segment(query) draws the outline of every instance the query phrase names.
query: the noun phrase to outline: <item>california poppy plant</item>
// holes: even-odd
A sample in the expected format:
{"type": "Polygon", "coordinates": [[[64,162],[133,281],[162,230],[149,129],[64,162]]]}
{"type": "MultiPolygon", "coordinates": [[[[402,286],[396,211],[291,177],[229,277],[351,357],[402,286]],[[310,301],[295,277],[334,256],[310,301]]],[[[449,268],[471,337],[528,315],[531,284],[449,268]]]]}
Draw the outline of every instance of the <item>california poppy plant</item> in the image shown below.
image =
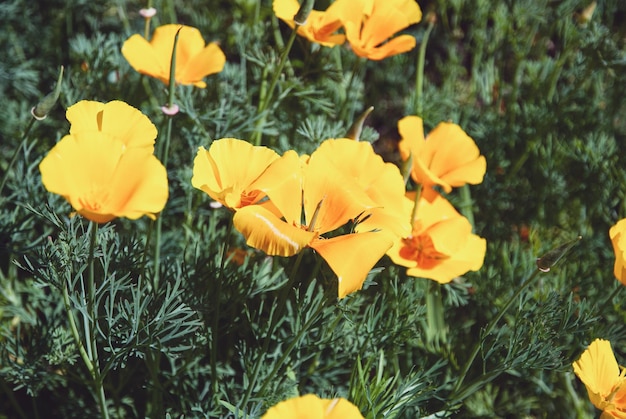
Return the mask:
{"type": "Polygon", "coordinates": [[[402,139],[399,144],[401,156],[404,161],[412,159],[411,175],[413,180],[423,186],[422,195],[431,201],[438,195],[432,188],[436,185],[440,186],[446,192],[450,192],[453,187],[458,187],[467,183],[474,184],[481,183],[486,171],[486,160],[484,156],[480,155],[480,151],[472,138],[467,135],[458,125],[444,122],[439,124],[424,138],[423,120],[416,116],[408,116],[398,121],[398,129],[402,139]]]}
{"type": "Polygon", "coordinates": [[[626,219],[622,219],[609,229],[609,233],[612,243],[615,255],[614,272],[615,277],[623,284],[626,285],[626,219]]]}
{"type": "Polygon", "coordinates": [[[202,79],[207,76],[222,71],[225,63],[225,55],[215,42],[206,45],[204,40],[199,30],[193,27],[175,24],[167,24],[155,29],[152,39],[148,41],[139,34],[132,35],[122,46],[122,53],[131,66],[138,72],[158,79],[169,85],[171,60],[176,33],[180,30],[176,51],[175,64],[175,79],[176,83],[204,88],[206,84],[202,79]]]}
{"type": "Polygon", "coordinates": [[[357,407],[347,400],[343,398],[323,399],[313,394],[309,394],[304,396],[295,397],[281,402],[272,407],[263,415],[261,419],[291,419],[295,418],[318,419],[363,419],[362,415],[357,407]]]}
{"type": "Polygon", "coordinates": [[[578,360],[573,363],[573,370],[586,387],[590,399],[595,407],[603,411],[601,419],[615,418],[626,418],[626,370],[618,365],[614,355],[609,340],[597,339],[591,343],[578,360]]]}
{"type": "Polygon", "coordinates": [[[406,34],[392,37],[398,32],[421,20],[422,14],[418,4],[413,0],[338,0],[332,5],[340,16],[344,26],[347,39],[354,53],[359,56],[372,60],[381,60],[388,57],[409,51],[415,47],[416,41],[414,37],[406,34]]]}
{"type": "Polygon", "coordinates": [[[243,140],[231,138],[224,138],[213,142],[207,151],[204,147],[200,147],[194,160],[193,175],[191,182],[194,187],[203,191],[217,201],[232,209],[237,209],[257,202],[263,198],[266,194],[251,186],[268,167],[271,163],[280,157],[277,153],[267,147],[255,146],[243,140]]]}
{"type": "Polygon", "coordinates": [[[94,102],[80,102],[68,110],[68,119],[73,123],[69,133],[48,154],[39,165],[43,183],[47,190],[63,196],[79,214],[92,221],[104,223],[118,217],[136,219],[144,215],[152,218],[163,209],[168,197],[168,184],[166,170],[147,146],[147,138],[156,134],[154,127],[144,115],[128,105],[117,102],[106,104],[94,102]]]}
{"type": "Polygon", "coordinates": [[[338,297],[342,297],[361,288],[367,274],[393,242],[390,238],[375,231],[350,232],[325,239],[322,234],[333,232],[352,221],[356,222],[371,208],[375,206],[359,185],[340,171],[324,156],[313,153],[306,163],[293,151],[289,151],[271,165],[255,184],[257,188],[267,194],[276,211],[257,205],[249,205],[237,211],[233,219],[234,226],[246,237],[247,244],[270,255],[293,256],[308,246],[318,252],[338,277],[338,297]]]}
{"type": "MultiPolygon", "coordinates": [[[[395,241],[392,247],[387,253],[394,263],[408,268],[406,275],[431,279],[441,283],[447,283],[456,277],[466,273],[471,270],[476,271],[482,266],[486,250],[486,241],[472,233],[472,227],[468,220],[457,212],[451,204],[438,194],[431,202],[423,198],[419,200],[416,219],[413,224],[412,235],[395,241]]],[[[405,202],[406,216],[410,219],[414,200],[407,198],[405,202]]]]}
{"type": "MultiPolygon", "coordinates": [[[[345,35],[336,32],[343,26],[341,20],[337,14],[332,11],[336,8],[331,5],[325,12],[313,10],[310,13],[306,21],[301,23],[298,27],[297,33],[312,42],[318,43],[324,46],[330,47],[344,43],[345,39],[345,35]]],[[[273,9],[276,16],[283,21],[293,29],[296,24],[293,17],[299,12],[300,5],[297,0],[274,0],[273,5],[273,9]]]]}

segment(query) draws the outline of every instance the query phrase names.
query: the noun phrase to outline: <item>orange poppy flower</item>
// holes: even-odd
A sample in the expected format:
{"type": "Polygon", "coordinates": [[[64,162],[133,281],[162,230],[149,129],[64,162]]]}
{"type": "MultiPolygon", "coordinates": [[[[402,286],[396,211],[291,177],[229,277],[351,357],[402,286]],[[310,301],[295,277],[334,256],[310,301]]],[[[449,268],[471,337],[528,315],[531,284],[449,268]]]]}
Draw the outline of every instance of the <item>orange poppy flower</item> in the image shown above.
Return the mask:
{"type": "MultiPolygon", "coordinates": [[[[324,46],[331,47],[337,45],[343,44],[345,40],[345,35],[335,33],[342,27],[342,23],[338,15],[333,12],[334,8],[332,4],[325,12],[312,10],[309,15],[306,22],[298,27],[297,33],[312,42],[318,43],[324,46]]],[[[300,6],[297,0],[274,0],[273,5],[273,9],[276,16],[283,21],[293,29],[295,26],[294,17],[299,10],[300,6]]]]}
{"type": "Polygon", "coordinates": [[[138,34],[133,35],[122,45],[122,53],[131,66],[138,72],[158,79],[169,85],[171,59],[176,33],[180,30],[176,51],[175,72],[175,82],[186,86],[192,84],[203,89],[207,85],[202,79],[207,76],[222,71],[225,63],[225,55],[215,42],[206,45],[204,40],[199,30],[193,27],[175,24],[170,24],[157,27],[150,42],[138,34]]]}
{"type": "MultiPolygon", "coordinates": [[[[413,225],[413,230],[410,236],[395,241],[392,247],[387,253],[394,263],[408,268],[406,273],[410,276],[427,278],[442,283],[447,283],[470,270],[476,271],[482,266],[486,250],[486,241],[471,233],[472,227],[468,220],[457,212],[451,204],[438,194],[431,202],[423,198],[419,201],[416,220],[413,225]]],[[[406,217],[410,218],[412,212],[413,200],[406,197],[405,205],[406,217]]]]}
{"type": "Polygon", "coordinates": [[[255,182],[255,186],[267,195],[279,214],[259,205],[250,205],[240,209],[234,215],[233,224],[246,238],[247,244],[270,255],[287,256],[295,255],[307,247],[312,248],[322,256],[338,277],[338,295],[341,299],[348,294],[361,288],[368,273],[391,245],[392,240],[387,236],[372,231],[348,233],[325,239],[323,234],[332,232],[352,221],[374,206],[371,200],[353,180],[346,176],[322,155],[313,154],[305,164],[294,151],[289,151],[271,165],[259,180],[255,182]],[[304,211],[304,225],[300,222],[304,211]]]}
{"type": "Polygon", "coordinates": [[[123,102],[112,102],[105,104],[83,101],[69,108],[66,117],[73,123],[69,133],[48,154],[39,165],[43,183],[47,190],[63,196],[79,214],[92,221],[104,223],[118,217],[136,219],[144,215],[152,218],[163,209],[168,197],[168,184],[166,169],[151,152],[156,130],[147,117],[123,102]]]}
{"type": "Polygon", "coordinates": [[[232,138],[227,138],[213,141],[208,151],[204,147],[200,147],[194,160],[193,175],[191,182],[194,187],[203,191],[217,201],[228,207],[235,210],[247,205],[253,204],[264,198],[265,194],[250,186],[268,167],[272,162],[280,157],[277,153],[267,147],[255,146],[245,141],[232,138]]]}
{"type": "Polygon", "coordinates": [[[615,277],[623,284],[626,285],[626,219],[622,219],[609,229],[609,233],[612,243],[615,255],[614,272],[615,277]]]}
{"type": "Polygon", "coordinates": [[[601,419],[617,418],[626,419],[626,370],[618,365],[614,355],[609,340],[597,339],[591,343],[578,360],[573,363],[574,372],[580,378],[587,390],[589,398],[595,407],[603,411],[601,419]]]}
{"type": "Polygon", "coordinates": [[[398,121],[398,128],[402,139],[399,144],[399,149],[403,160],[413,159],[411,175],[413,180],[423,186],[422,195],[431,201],[437,194],[432,186],[438,185],[449,193],[453,187],[461,186],[467,183],[477,184],[482,182],[486,169],[486,160],[484,156],[480,155],[480,151],[473,140],[458,125],[450,123],[440,123],[424,138],[423,120],[416,116],[408,116],[398,121]]]}
{"type": "Polygon", "coordinates": [[[335,9],[335,13],[341,16],[345,30],[347,40],[356,55],[372,60],[381,60],[388,57],[409,51],[415,47],[416,41],[412,35],[401,35],[391,38],[394,34],[421,20],[422,14],[418,4],[413,0],[337,0],[333,5],[335,9]]]}
{"type": "Polygon", "coordinates": [[[295,397],[279,403],[272,407],[263,415],[261,419],[291,419],[295,418],[310,419],[364,419],[357,407],[344,398],[326,399],[322,399],[315,395],[310,394],[303,396],[295,397]]]}

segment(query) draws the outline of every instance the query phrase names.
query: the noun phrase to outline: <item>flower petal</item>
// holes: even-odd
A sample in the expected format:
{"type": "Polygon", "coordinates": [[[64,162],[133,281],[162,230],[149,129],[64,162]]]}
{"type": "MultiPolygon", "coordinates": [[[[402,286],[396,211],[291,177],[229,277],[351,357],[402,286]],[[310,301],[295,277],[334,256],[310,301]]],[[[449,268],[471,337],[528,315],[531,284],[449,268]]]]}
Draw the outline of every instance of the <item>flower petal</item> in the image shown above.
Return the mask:
{"type": "Polygon", "coordinates": [[[169,79],[169,72],[171,57],[171,43],[168,57],[162,50],[156,50],[150,42],[138,34],[134,34],[124,42],[121,52],[133,69],[138,72],[158,79],[167,84],[169,79]]]}
{"type": "Polygon", "coordinates": [[[221,72],[226,62],[226,57],[220,48],[217,43],[211,43],[194,55],[190,57],[183,67],[181,64],[180,74],[177,70],[177,81],[182,84],[194,84],[198,87],[205,87],[205,83],[201,80],[207,76],[216,73],[221,72]]]}
{"type": "Polygon", "coordinates": [[[613,391],[620,378],[620,368],[615,358],[609,341],[601,339],[595,339],[583,353],[579,359],[573,363],[573,368],[575,373],[581,380],[587,388],[592,403],[599,409],[604,410],[609,404],[607,398],[613,391]]]}
{"type": "Polygon", "coordinates": [[[342,235],[327,239],[318,239],[313,241],[310,246],[316,250],[325,260],[338,278],[338,297],[343,298],[348,294],[361,289],[368,273],[392,245],[392,241],[388,236],[375,232],[365,232],[342,235]]]}
{"type": "Polygon", "coordinates": [[[619,221],[613,226],[610,228],[609,233],[615,255],[614,272],[615,277],[623,284],[626,285],[626,218],[619,221]]]}
{"type": "Polygon", "coordinates": [[[287,257],[295,255],[301,251],[316,237],[315,233],[304,230],[296,226],[291,225],[280,219],[270,211],[258,205],[249,205],[238,210],[233,217],[233,224],[235,228],[243,234],[246,239],[246,243],[250,246],[263,251],[268,255],[283,256],[287,257]]]}

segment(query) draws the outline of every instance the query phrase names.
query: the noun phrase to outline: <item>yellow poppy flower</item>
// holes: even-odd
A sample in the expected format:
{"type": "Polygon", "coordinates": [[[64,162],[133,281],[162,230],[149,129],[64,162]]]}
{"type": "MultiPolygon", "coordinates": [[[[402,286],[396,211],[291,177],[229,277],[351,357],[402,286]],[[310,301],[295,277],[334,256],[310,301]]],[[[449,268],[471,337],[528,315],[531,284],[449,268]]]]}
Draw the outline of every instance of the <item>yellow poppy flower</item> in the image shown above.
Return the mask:
{"type": "Polygon", "coordinates": [[[199,30],[193,27],[176,24],[170,24],[157,27],[150,42],[138,34],[133,35],[122,45],[122,53],[131,66],[138,72],[158,79],[167,85],[170,77],[170,67],[175,35],[180,30],[176,51],[175,74],[176,83],[204,88],[206,84],[202,79],[207,76],[222,71],[226,60],[223,52],[215,42],[206,45],[204,40],[199,30]]]}
{"type": "Polygon", "coordinates": [[[153,153],[155,140],[158,132],[153,123],[142,112],[122,101],[113,101],[105,103],[83,100],[69,107],[66,112],[66,118],[71,123],[70,134],[89,134],[95,132],[101,132],[122,141],[128,148],[141,148],[151,154],[153,153]]]}
{"type": "Polygon", "coordinates": [[[200,147],[194,160],[193,175],[191,182],[194,187],[203,191],[217,201],[232,209],[237,209],[257,202],[265,197],[266,194],[251,186],[269,166],[272,162],[280,157],[277,153],[266,147],[255,146],[245,141],[232,138],[225,138],[213,142],[207,151],[204,147],[200,147]]]}
{"type": "Polygon", "coordinates": [[[39,165],[43,183],[47,190],[63,196],[79,214],[92,221],[104,223],[118,217],[136,219],[144,215],[153,219],[164,207],[168,197],[168,184],[166,170],[154,155],[147,153],[142,148],[130,148],[121,140],[103,132],[82,132],[67,135],[52,149],[39,165]]]}
{"type": "Polygon", "coordinates": [[[403,237],[408,235],[411,231],[409,219],[405,216],[404,205],[404,199],[405,189],[404,180],[397,166],[391,163],[385,163],[381,157],[374,152],[370,143],[345,139],[330,139],[323,142],[315,151],[316,155],[323,155],[347,176],[354,180],[363,190],[376,206],[368,211],[368,218],[356,226],[355,231],[363,231],[377,229],[390,234],[403,237]]]}
{"type": "MultiPolygon", "coordinates": [[[[331,47],[337,45],[343,44],[345,40],[345,35],[336,33],[342,26],[341,20],[333,11],[333,4],[325,12],[312,10],[309,15],[306,22],[298,27],[297,33],[312,42],[318,43],[324,46],[331,47]]],[[[273,5],[273,9],[276,16],[283,21],[293,29],[295,26],[294,17],[299,10],[300,6],[297,0],[274,0],[273,5]]]]}
{"type": "Polygon", "coordinates": [[[413,160],[411,175],[414,181],[423,186],[422,195],[431,201],[438,194],[431,188],[437,184],[449,193],[453,187],[461,186],[467,183],[477,184],[482,182],[486,169],[486,160],[484,156],[480,155],[480,151],[473,140],[458,125],[450,123],[440,123],[424,138],[423,120],[416,116],[408,116],[398,121],[398,128],[402,139],[399,144],[399,149],[403,160],[407,160],[411,155],[413,160]]]}
{"type": "MultiPolygon", "coordinates": [[[[486,241],[471,233],[472,227],[468,220],[457,212],[451,204],[438,194],[431,202],[423,198],[419,201],[417,212],[418,216],[413,225],[413,230],[410,236],[395,241],[392,247],[387,253],[394,263],[408,268],[406,273],[410,276],[432,279],[440,283],[447,283],[456,277],[471,270],[476,271],[482,266],[486,250],[486,241]]],[[[412,212],[413,200],[406,197],[405,205],[406,217],[410,218],[412,212]]]]}
{"type": "Polygon", "coordinates": [[[303,396],[295,397],[279,403],[272,407],[263,415],[261,419],[292,419],[296,418],[301,419],[363,419],[362,415],[356,406],[344,398],[324,399],[312,394],[303,396]]]}
{"type": "Polygon", "coordinates": [[[400,35],[390,39],[394,34],[421,20],[422,14],[418,4],[413,0],[337,0],[333,5],[335,9],[335,13],[341,16],[345,30],[347,40],[356,55],[372,60],[381,60],[388,57],[409,51],[415,47],[416,41],[412,35],[400,35]]]}
{"type": "Polygon", "coordinates": [[[626,219],[622,219],[609,229],[609,233],[612,243],[615,255],[614,274],[619,281],[626,286],[626,219]]]}
{"type": "Polygon", "coordinates": [[[601,419],[614,418],[626,419],[626,370],[618,365],[614,355],[609,340],[597,339],[591,343],[578,360],[573,363],[574,372],[581,379],[587,390],[590,399],[594,406],[603,411],[601,419]]]}
{"type": "Polygon", "coordinates": [[[340,171],[322,155],[313,154],[305,164],[295,151],[290,151],[274,162],[255,183],[255,187],[266,194],[278,213],[258,205],[250,205],[240,209],[234,215],[233,224],[246,238],[247,244],[270,255],[293,256],[308,246],[318,252],[327,262],[338,278],[338,295],[341,299],[348,294],[361,288],[367,274],[393,242],[389,237],[375,232],[358,232],[345,234],[326,239],[322,235],[336,230],[375,206],[371,200],[355,182],[340,171]],[[300,222],[304,211],[304,225],[300,222]]]}

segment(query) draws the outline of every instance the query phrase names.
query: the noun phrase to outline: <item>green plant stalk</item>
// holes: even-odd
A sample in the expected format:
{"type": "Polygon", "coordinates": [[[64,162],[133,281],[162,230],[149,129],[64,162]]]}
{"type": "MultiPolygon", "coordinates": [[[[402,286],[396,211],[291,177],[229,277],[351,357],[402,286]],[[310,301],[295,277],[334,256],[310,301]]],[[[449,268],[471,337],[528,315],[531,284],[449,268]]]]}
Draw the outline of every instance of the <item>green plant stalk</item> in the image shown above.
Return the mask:
{"type": "Polygon", "coordinates": [[[362,65],[366,60],[360,57],[357,57],[351,71],[350,77],[346,86],[343,102],[340,109],[339,116],[339,121],[343,120],[348,119],[352,120],[352,107],[353,106],[349,105],[350,100],[350,92],[354,83],[355,78],[356,74],[360,73],[362,65]]]}
{"type": "Polygon", "coordinates": [[[431,280],[429,280],[429,284],[426,293],[426,319],[427,323],[426,334],[428,345],[434,345],[435,348],[439,348],[441,343],[446,343],[447,339],[447,329],[444,318],[444,309],[443,305],[441,284],[431,280]]]}
{"type": "MultiPolygon", "coordinates": [[[[150,39],[150,34],[151,18],[149,17],[145,18],[144,31],[144,37],[148,42],[150,39]]],[[[148,0],[147,7],[149,10],[152,6],[152,0],[148,0]]]]}
{"type": "Polygon", "coordinates": [[[424,77],[425,57],[426,49],[429,37],[432,30],[434,26],[433,22],[429,22],[429,24],[424,33],[417,58],[416,71],[415,97],[416,97],[415,111],[416,115],[421,116],[423,112],[423,89],[424,77]]]}
{"type": "MultiPolygon", "coordinates": [[[[162,212],[158,217],[156,223],[155,246],[155,256],[154,265],[153,286],[154,290],[158,290],[160,279],[160,259],[161,247],[162,225],[162,212]]],[[[167,107],[171,109],[174,105],[176,78],[175,80],[176,64],[176,57],[177,47],[181,26],[176,33],[174,41],[170,65],[170,73],[168,91],[168,96],[167,107]]],[[[160,145],[159,150],[159,157],[163,166],[167,169],[169,151],[173,121],[173,115],[167,115],[167,125],[166,134],[164,140],[160,145]]]]}
{"type": "MultiPolygon", "coordinates": [[[[537,268],[522,284],[511,298],[507,302],[503,308],[499,312],[488,324],[484,331],[484,337],[490,334],[499,321],[521,294],[535,279],[541,271],[537,268]]],[[[476,344],[471,354],[465,364],[456,382],[456,384],[451,393],[450,399],[456,402],[454,399],[459,393],[459,391],[469,370],[481,348],[481,343],[479,340],[476,344]]]]}
{"type": "Polygon", "coordinates": [[[227,252],[231,233],[233,226],[232,217],[227,228],[226,236],[222,247],[220,265],[217,278],[216,290],[213,294],[213,306],[215,311],[213,317],[211,327],[212,331],[211,350],[211,369],[212,383],[211,383],[213,394],[217,402],[217,396],[219,389],[219,382],[217,378],[217,349],[219,338],[220,297],[222,288],[222,283],[224,275],[224,269],[227,258],[227,252]]]}
{"type": "Polygon", "coordinates": [[[286,46],[281,55],[278,66],[274,72],[268,89],[266,94],[260,97],[259,106],[257,112],[259,118],[257,121],[253,138],[253,145],[260,146],[262,142],[262,129],[266,119],[265,111],[267,110],[272,99],[274,90],[287,60],[290,51],[297,36],[297,31],[300,26],[301,25],[295,24],[294,28],[291,34],[286,46]]]}
{"type": "Polygon", "coordinates": [[[257,381],[260,368],[265,356],[268,352],[270,341],[276,327],[278,323],[278,319],[282,317],[285,311],[287,303],[287,299],[289,291],[295,282],[297,271],[303,258],[304,250],[297,254],[289,279],[283,288],[278,298],[279,306],[273,315],[259,356],[255,362],[252,373],[252,376],[240,405],[241,408],[245,408],[257,381]]]}
{"type": "Polygon", "coordinates": [[[470,190],[467,184],[459,188],[459,190],[461,197],[461,202],[459,206],[459,209],[463,216],[465,216],[474,228],[473,203],[470,190]]]}

